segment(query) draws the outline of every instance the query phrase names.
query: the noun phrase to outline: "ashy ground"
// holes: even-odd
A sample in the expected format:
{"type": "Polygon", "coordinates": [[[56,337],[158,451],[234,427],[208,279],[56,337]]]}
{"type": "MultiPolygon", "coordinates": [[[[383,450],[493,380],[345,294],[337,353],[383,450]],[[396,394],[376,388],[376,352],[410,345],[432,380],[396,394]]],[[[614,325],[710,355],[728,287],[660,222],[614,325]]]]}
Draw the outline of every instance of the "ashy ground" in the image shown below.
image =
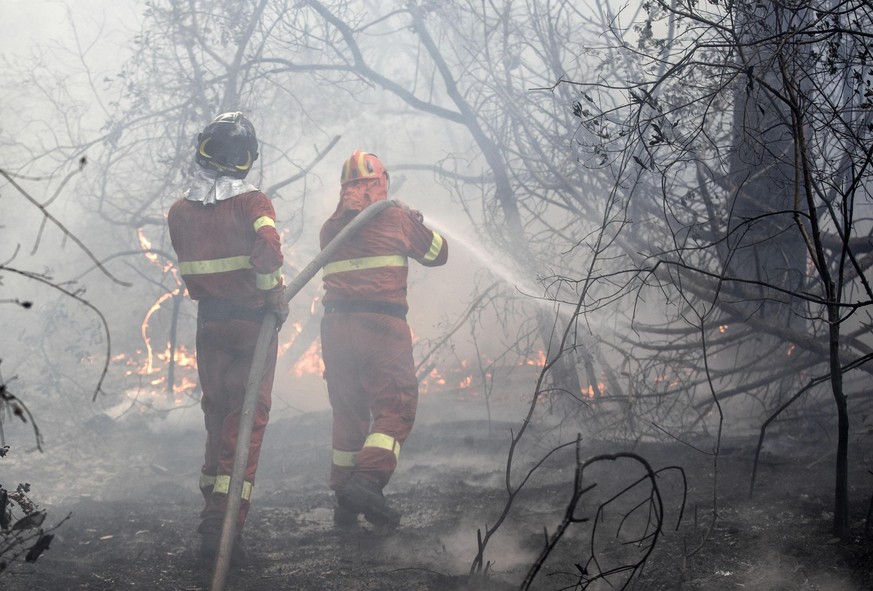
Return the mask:
{"type": "MultiPolygon", "coordinates": [[[[555,452],[533,473],[484,551],[487,573],[469,575],[477,549],[477,534],[496,524],[507,500],[505,471],[510,433],[520,428],[522,415],[492,421],[465,419],[465,405],[478,403],[446,396],[427,400],[385,495],[404,514],[400,528],[389,532],[377,530],[362,520],[356,528],[336,529],[332,522],[333,498],[325,486],[329,460],[329,413],[318,412],[273,420],[268,429],[246,536],[253,558],[252,566],[230,572],[227,590],[363,591],[368,590],[441,591],[518,589],[564,516],[573,491],[577,453],[574,444],[555,452]]],[[[831,536],[833,469],[830,441],[799,442],[784,435],[762,458],[754,498],[748,496],[755,440],[725,441],[717,465],[709,454],[673,440],[646,443],[589,440],[583,435],[577,456],[581,461],[605,454],[635,454],[594,463],[583,475],[583,486],[596,485],[583,495],[573,515],[590,520],[572,524],[538,571],[531,589],[621,589],[631,571],[622,568],[640,559],[649,546],[654,506],[663,518],[663,531],[630,588],[660,590],[868,591],[873,588],[873,541],[864,535],[873,484],[873,449],[869,435],[856,435],[852,460],[852,536],[844,541],[831,536]],[[669,468],[658,475],[656,496],[639,457],[656,470],[678,465],[688,484],[684,499],[681,471],[669,468]],[[585,586],[582,572],[602,572],[617,569],[609,579],[585,586]]],[[[73,441],[40,454],[14,453],[2,460],[3,478],[31,481],[33,499],[50,513],[44,527],[70,517],[56,529],[52,546],[34,564],[17,563],[0,576],[0,587],[6,591],[157,589],[194,591],[208,589],[212,572],[196,560],[196,528],[201,501],[196,485],[204,434],[197,428],[155,428],[154,421],[126,420],[95,422],[73,441]]],[[[572,427],[543,428],[534,423],[516,453],[511,483],[517,486],[537,460],[559,444],[574,440],[572,427]]]]}

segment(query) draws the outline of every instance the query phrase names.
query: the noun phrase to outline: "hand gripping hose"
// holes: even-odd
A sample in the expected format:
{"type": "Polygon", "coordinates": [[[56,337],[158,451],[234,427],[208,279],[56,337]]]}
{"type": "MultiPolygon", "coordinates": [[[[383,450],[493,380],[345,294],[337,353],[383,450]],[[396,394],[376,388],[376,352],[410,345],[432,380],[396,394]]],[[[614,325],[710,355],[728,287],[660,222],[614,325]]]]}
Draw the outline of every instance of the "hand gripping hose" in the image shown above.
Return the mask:
{"type": "MultiPolygon", "coordinates": [[[[267,313],[261,325],[246,386],[246,390],[241,414],[233,467],[228,493],[227,506],[224,518],[221,536],[210,591],[223,591],[226,580],[233,542],[236,535],[237,518],[241,499],[245,469],[250,449],[250,440],[253,424],[258,392],[266,363],[267,348],[276,330],[277,318],[274,313],[267,313]]],[[[373,203],[362,211],[336,235],[333,240],[286,286],[285,298],[289,303],[326,263],[339,246],[382,210],[395,204],[391,201],[386,200],[373,203]]]]}

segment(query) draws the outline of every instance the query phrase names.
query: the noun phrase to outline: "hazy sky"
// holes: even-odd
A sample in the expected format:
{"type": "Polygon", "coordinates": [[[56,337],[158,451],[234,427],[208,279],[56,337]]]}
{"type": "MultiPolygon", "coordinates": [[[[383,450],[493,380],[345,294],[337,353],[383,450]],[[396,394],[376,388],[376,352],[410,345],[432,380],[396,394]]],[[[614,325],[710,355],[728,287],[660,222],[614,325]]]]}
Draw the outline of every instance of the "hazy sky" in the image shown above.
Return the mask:
{"type": "Polygon", "coordinates": [[[2,9],[0,44],[4,53],[29,46],[35,41],[41,38],[47,39],[66,33],[66,13],[65,4],[75,5],[80,3],[73,2],[65,3],[49,0],[0,0],[0,5],[2,9]]]}
{"type": "MultiPolygon", "coordinates": [[[[131,0],[0,0],[0,50],[5,58],[14,55],[29,55],[34,48],[39,45],[67,46],[74,47],[75,39],[70,26],[71,18],[80,33],[80,42],[87,47],[97,41],[92,51],[100,50],[102,44],[119,43],[128,36],[123,34],[122,28],[134,26],[141,10],[140,1],[131,0]]],[[[102,54],[111,59],[117,56],[117,52],[106,51],[102,54]]]]}

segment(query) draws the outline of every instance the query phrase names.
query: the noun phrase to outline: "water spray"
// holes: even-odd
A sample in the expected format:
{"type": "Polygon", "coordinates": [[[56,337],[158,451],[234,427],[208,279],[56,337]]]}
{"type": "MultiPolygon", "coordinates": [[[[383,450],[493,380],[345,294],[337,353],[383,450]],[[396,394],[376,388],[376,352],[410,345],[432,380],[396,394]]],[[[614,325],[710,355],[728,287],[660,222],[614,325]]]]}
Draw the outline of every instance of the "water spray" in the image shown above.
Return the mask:
{"type": "Polygon", "coordinates": [[[569,318],[569,314],[561,310],[561,302],[549,299],[542,295],[543,287],[537,282],[519,273],[518,269],[512,268],[506,264],[507,257],[496,257],[484,246],[450,230],[449,225],[440,220],[428,215],[426,221],[427,225],[432,227],[449,238],[453,244],[457,244],[483,264],[490,273],[507,284],[513,286],[521,295],[526,296],[534,304],[551,312],[557,311],[562,317],[569,318]]]}

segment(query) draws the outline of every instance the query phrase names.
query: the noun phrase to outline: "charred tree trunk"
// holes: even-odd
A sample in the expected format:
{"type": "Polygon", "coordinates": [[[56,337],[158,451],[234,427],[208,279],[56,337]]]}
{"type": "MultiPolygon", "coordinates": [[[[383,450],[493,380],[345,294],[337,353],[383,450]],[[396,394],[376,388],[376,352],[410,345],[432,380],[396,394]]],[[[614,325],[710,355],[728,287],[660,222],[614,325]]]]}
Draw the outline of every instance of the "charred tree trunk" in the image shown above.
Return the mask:
{"type": "MultiPolygon", "coordinates": [[[[541,313],[538,317],[538,323],[539,335],[545,347],[546,357],[546,363],[552,363],[549,373],[549,377],[558,394],[556,398],[558,404],[554,406],[562,412],[571,413],[577,406],[582,390],[575,364],[574,365],[572,351],[563,351],[557,350],[560,345],[560,340],[556,338],[555,326],[550,321],[547,314],[541,313]]],[[[592,384],[596,391],[596,383],[592,384]]],[[[593,367],[591,372],[593,376],[593,367]]]]}
{"type": "Polygon", "coordinates": [[[730,156],[729,192],[734,196],[729,205],[728,236],[721,256],[732,276],[761,283],[751,293],[747,287],[736,294],[741,316],[758,315],[771,319],[775,317],[795,328],[803,322],[793,311],[787,296],[767,286],[793,291],[800,291],[804,285],[807,252],[802,237],[794,227],[796,164],[794,160],[794,127],[790,108],[772,90],[783,86],[775,55],[784,49],[778,45],[783,16],[779,9],[769,4],[759,4],[748,12],[740,10],[737,15],[740,59],[747,73],[735,93],[733,130],[734,144],[730,156]]]}
{"type": "Polygon", "coordinates": [[[822,212],[815,198],[817,180],[812,173],[815,168],[808,143],[814,136],[809,127],[807,112],[815,84],[809,74],[815,70],[813,49],[797,41],[791,32],[810,19],[806,8],[781,6],[776,3],[759,3],[746,12],[741,7],[736,15],[740,30],[737,49],[747,74],[744,88],[738,89],[734,128],[737,139],[731,162],[731,183],[735,193],[729,230],[728,267],[733,276],[760,282],[751,301],[739,305],[745,315],[762,314],[771,318],[777,315],[792,331],[806,333],[808,318],[815,315],[798,313],[793,309],[791,293],[820,290],[827,318],[829,375],[838,418],[835,478],[833,532],[841,538],[848,534],[848,447],[849,421],[847,399],[844,393],[840,357],[840,311],[847,247],[843,246],[835,257],[829,257],[822,243],[822,212]],[[814,263],[816,275],[807,272],[807,261],[814,263]]]}
{"type": "Polygon", "coordinates": [[[846,395],[843,391],[843,385],[839,346],[840,342],[840,327],[839,306],[833,302],[828,308],[830,363],[831,385],[838,416],[838,432],[837,453],[835,475],[835,490],[833,531],[834,535],[843,538],[848,534],[849,521],[848,516],[848,457],[849,421],[846,395]]]}

